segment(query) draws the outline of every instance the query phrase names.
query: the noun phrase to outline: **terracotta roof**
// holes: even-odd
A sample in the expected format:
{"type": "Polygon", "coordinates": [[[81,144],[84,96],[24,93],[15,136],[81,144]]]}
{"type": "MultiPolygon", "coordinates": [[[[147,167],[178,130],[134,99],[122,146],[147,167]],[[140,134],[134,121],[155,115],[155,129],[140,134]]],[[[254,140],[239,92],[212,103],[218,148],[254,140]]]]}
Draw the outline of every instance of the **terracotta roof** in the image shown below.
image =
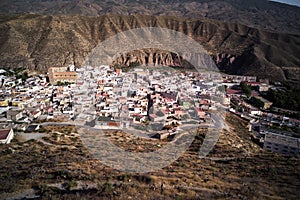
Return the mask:
{"type": "Polygon", "coordinates": [[[252,92],[251,96],[258,97],[259,95],[259,93],[255,91],[252,91],[252,92]]]}
{"type": "Polygon", "coordinates": [[[118,127],[119,125],[119,123],[115,122],[108,122],[107,125],[110,126],[118,127]]]}
{"type": "Polygon", "coordinates": [[[8,136],[10,131],[9,129],[5,130],[0,130],[0,140],[4,140],[7,139],[8,136]]]}
{"type": "Polygon", "coordinates": [[[241,90],[236,90],[229,88],[228,87],[226,91],[228,95],[229,94],[240,94],[241,92],[241,90]]]}

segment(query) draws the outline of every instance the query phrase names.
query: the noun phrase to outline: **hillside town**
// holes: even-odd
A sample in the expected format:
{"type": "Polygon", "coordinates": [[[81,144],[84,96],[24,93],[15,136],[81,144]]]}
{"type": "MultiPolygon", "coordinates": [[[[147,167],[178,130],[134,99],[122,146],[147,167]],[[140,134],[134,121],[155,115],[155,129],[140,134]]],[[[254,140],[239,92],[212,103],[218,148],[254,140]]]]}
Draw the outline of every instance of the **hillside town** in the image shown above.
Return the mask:
{"type": "Polygon", "coordinates": [[[11,72],[1,69],[0,74],[1,81],[0,100],[0,142],[4,144],[10,143],[13,139],[14,135],[37,130],[46,122],[74,124],[78,126],[89,125],[96,129],[119,129],[131,132],[142,132],[153,138],[165,139],[185,130],[200,127],[208,127],[215,121],[213,113],[222,110],[238,116],[249,122],[249,135],[255,143],[259,144],[262,148],[283,154],[294,155],[298,154],[300,149],[299,118],[291,116],[281,112],[275,112],[271,101],[267,100],[263,94],[271,90],[282,90],[283,86],[279,84],[271,84],[266,80],[258,80],[253,76],[246,76],[228,75],[215,72],[178,71],[173,69],[144,67],[127,71],[109,66],[101,66],[96,68],[89,66],[85,66],[76,69],[74,65],[60,67],[54,66],[49,69],[47,74],[39,74],[22,77],[11,72]]]}

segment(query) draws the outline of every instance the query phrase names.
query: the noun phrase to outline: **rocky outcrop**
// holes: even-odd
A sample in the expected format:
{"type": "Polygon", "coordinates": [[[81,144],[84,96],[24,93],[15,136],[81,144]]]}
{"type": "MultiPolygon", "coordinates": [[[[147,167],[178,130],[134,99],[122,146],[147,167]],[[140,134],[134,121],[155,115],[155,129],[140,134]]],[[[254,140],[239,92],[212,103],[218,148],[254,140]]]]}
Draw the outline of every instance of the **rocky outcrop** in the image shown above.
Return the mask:
{"type": "Polygon", "coordinates": [[[130,52],[125,53],[118,57],[112,64],[113,65],[126,66],[130,66],[134,63],[137,63],[141,65],[158,66],[158,65],[169,66],[181,66],[182,64],[182,57],[179,55],[172,52],[165,51],[156,49],[144,49],[140,50],[137,50],[130,52]]]}
{"type": "MultiPolygon", "coordinates": [[[[229,73],[253,75],[279,80],[295,82],[299,81],[299,72],[300,60],[298,54],[299,50],[300,36],[295,34],[283,34],[264,31],[234,23],[228,23],[210,20],[186,19],[158,16],[157,17],[136,15],[126,16],[115,15],[94,17],[78,16],[52,16],[30,15],[20,15],[22,16],[0,17],[0,67],[26,67],[33,70],[46,71],[49,66],[56,65],[61,65],[74,64],[79,67],[85,60],[93,48],[106,39],[122,31],[129,30],[133,28],[146,27],[159,27],[166,28],[181,32],[191,37],[204,47],[210,55],[214,58],[220,69],[229,73]]],[[[143,50],[139,52],[142,56],[136,56],[134,52],[119,58],[117,62],[127,64],[136,61],[143,63],[160,63],[166,65],[176,65],[181,59],[176,54],[168,52],[152,52],[148,50],[143,50]]]]}

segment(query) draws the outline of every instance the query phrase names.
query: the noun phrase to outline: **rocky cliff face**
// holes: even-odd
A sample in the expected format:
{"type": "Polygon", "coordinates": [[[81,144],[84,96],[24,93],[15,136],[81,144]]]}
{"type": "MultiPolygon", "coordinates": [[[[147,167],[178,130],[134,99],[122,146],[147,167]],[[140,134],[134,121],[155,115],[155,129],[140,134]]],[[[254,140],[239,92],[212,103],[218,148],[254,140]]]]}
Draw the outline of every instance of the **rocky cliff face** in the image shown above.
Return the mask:
{"type": "MultiPolygon", "coordinates": [[[[84,61],[89,52],[102,41],[122,31],[140,27],[159,27],[166,28],[181,32],[193,38],[203,46],[215,60],[221,70],[231,73],[253,75],[279,80],[295,82],[300,80],[299,70],[300,62],[298,54],[300,47],[300,36],[295,34],[283,34],[264,31],[234,23],[230,23],[208,20],[188,20],[171,17],[156,16],[158,17],[135,15],[126,16],[114,15],[93,17],[73,16],[52,16],[30,15],[20,15],[22,16],[0,17],[0,67],[26,67],[33,70],[46,71],[49,66],[56,65],[74,64],[79,67],[84,61]]],[[[176,55],[166,52],[151,52],[144,50],[144,56],[136,57],[134,52],[129,56],[119,58],[118,63],[127,64],[131,62],[138,61],[142,63],[153,62],[168,65],[176,65],[179,59],[176,55]]]]}
{"type": "Polygon", "coordinates": [[[183,64],[182,61],[182,57],[179,55],[175,53],[157,49],[144,49],[140,50],[136,50],[131,52],[128,52],[116,58],[112,65],[126,66],[130,66],[135,63],[137,63],[141,65],[150,65],[156,66],[160,65],[167,66],[180,66],[183,64]]]}

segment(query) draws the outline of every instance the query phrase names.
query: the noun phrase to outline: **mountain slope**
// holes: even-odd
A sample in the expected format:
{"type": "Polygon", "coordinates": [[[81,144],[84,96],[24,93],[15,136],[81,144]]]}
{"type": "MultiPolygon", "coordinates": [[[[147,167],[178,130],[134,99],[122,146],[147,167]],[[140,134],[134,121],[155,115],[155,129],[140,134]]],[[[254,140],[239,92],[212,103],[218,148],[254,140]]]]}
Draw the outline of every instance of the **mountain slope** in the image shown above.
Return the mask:
{"type": "Polygon", "coordinates": [[[150,0],[114,0],[116,1],[108,0],[29,0],[25,1],[13,0],[1,0],[0,5],[0,14],[33,13],[51,15],[69,14],[94,15],[103,15],[112,14],[125,15],[138,14],[140,15],[169,16],[191,18],[205,18],[223,21],[227,22],[244,24],[251,27],[281,32],[300,33],[300,7],[293,6],[264,0],[150,0]]]}
{"type": "Polygon", "coordinates": [[[209,52],[219,65],[221,69],[229,73],[255,75],[262,77],[266,77],[276,80],[289,81],[298,83],[300,79],[299,72],[300,61],[298,55],[300,51],[300,36],[295,34],[283,34],[264,31],[233,23],[227,23],[210,20],[187,20],[173,17],[155,16],[137,16],[133,15],[129,16],[116,15],[92,17],[80,16],[53,16],[31,15],[0,17],[0,66],[5,67],[26,67],[37,70],[44,71],[49,67],[53,65],[60,65],[73,64],[80,66],[86,57],[93,48],[102,41],[118,32],[140,27],[149,27],[157,26],[182,32],[193,37],[197,41],[209,52]]]}

